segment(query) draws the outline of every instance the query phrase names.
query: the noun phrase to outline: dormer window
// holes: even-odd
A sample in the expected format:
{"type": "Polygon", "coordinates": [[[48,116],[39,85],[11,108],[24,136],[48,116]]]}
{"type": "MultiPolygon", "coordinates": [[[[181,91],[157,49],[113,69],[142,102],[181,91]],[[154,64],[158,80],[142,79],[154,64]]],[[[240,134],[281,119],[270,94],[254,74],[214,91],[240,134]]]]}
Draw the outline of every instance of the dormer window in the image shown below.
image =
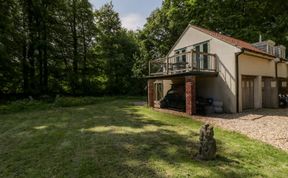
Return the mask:
{"type": "Polygon", "coordinates": [[[281,57],[284,59],[286,59],[286,49],[282,49],[281,52],[281,57]]]}
{"type": "Polygon", "coordinates": [[[274,50],[275,46],[275,42],[271,40],[268,40],[266,41],[267,45],[267,52],[268,54],[275,55],[275,51],[274,50]]]}
{"type": "Polygon", "coordinates": [[[285,59],[286,57],[286,47],[282,45],[278,46],[276,46],[275,49],[275,55],[280,58],[285,59]]]}
{"type": "Polygon", "coordinates": [[[286,56],[286,47],[282,45],[276,46],[275,45],[276,43],[275,42],[271,40],[266,40],[268,41],[262,41],[264,42],[261,41],[253,44],[255,47],[271,55],[273,55],[280,58],[285,58],[286,56]]]}
{"type": "Polygon", "coordinates": [[[274,55],[274,46],[273,46],[269,44],[268,44],[267,48],[268,47],[267,53],[268,51],[268,54],[274,55]]]}

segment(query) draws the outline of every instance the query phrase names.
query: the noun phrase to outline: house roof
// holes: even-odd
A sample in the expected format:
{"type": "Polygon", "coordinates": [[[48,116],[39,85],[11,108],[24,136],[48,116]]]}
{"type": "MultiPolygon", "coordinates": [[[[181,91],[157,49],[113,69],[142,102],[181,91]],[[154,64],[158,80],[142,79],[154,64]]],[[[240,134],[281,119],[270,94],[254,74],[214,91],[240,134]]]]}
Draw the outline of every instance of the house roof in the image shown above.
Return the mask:
{"type": "Polygon", "coordinates": [[[249,43],[235,38],[221,34],[220,33],[208,30],[194,25],[190,25],[190,27],[191,27],[202,32],[207,34],[211,36],[227,43],[236,47],[241,48],[239,49],[244,49],[249,51],[259,53],[270,56],[270,57],[274,57],[274,56],[267,53],[259,49],[258,49],[251,44],[249,43]]]}

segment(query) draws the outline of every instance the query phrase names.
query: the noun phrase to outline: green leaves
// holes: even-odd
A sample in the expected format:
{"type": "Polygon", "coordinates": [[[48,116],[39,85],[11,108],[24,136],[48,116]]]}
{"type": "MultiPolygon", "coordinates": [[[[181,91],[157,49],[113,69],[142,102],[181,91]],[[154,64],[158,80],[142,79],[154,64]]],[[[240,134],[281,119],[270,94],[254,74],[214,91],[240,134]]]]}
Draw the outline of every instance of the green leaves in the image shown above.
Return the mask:
{"type": "Polygon", "coordinates": [[[135,62],[134,56],[138,50],[138,46],[134,32],[127,30],[121,27],[121,22],[118,13],[114,11],[112,3],[108,3],[95,12],[95,19],[96,27],[98,32],[95,37],[96,43],[94,50],[95,54],[98,58],[99,61],[103,61],[102,66],[101,66],[104,70],[104,74],[107,78],[107,84],[105,92],[109,94],[125,94],[133,92],[138,89],[135,86],[136,80],[132,78],[133,76],[132,69],[135,62]]]}
{"type": "Polygon", "coordinates": [[[247,1],[233,0],[165,0],[160,8],[154,10],[148,18],[144,28],[135,32],[128,31],[122,27],[119,15],[113,8],[113,4],[109,3],[94,12],[88,0],[51,0],[47,1],[41,0],[12,0],[6,1],[0,0],[0,93],[20,93],[25,92],[31,94],[56,93],[91,94],[125,94],[133,91],[142,92],[146,81],[138,79],[148,74],[148,61],[157,57],[165,56],[187,26],[190,23],[241,39],[252,43],[258,41],[258,37],[261,33],[264,40],[271,39],[288,47],[288,5],[285,0],[274,1],[270,0],[251,0],[247,1]]]}
{"type": "MultiPolygon", "coordinates": [[[[258,41],[259,34],[262,34],[264,40],[270,39],[274,40],[278,43],[288,46],[287,34],[288,28],[288,13],[287,9],[288,3],[284,0],[277,1],[265,0],[251,0],[247,1],[231,0],[164,0],[162,7],[152,12],[139,36],[141,47],[142,64],[148,65],[149,60],[167,55],[169,50],[177,40],[189,23],[223,33],[252,43],[258,41]]],[[[146,69],[142,71],[143,75],[148,74],[146,69]]],[[[137,63],[141,63],[139,60],[137,63]]]]}

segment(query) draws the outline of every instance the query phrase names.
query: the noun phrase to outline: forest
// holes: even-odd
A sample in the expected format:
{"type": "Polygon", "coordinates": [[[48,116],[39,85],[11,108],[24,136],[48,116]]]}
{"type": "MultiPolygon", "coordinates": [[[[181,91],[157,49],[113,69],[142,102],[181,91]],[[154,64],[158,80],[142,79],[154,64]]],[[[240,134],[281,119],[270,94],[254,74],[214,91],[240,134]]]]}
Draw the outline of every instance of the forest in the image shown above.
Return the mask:
{"type": "Polygon", "coordinates": [[[122,27],[119,15],[114,9],[111,1],[98,9],[94,9],[88,0],[0,0],[0,97],[16,95],[30,96],[53,95],[57,94],[81,96],[124,95],[143,95],[145,91],[148,61],[166,54],[189,23],[193,24],[247,41],[252,43],[257,41],[260,33],[264,39],[271,39],[288,47],[288,0],[164,0],[161,7],[152,12],[143,28],[136,31],[130,31],[122,27]]]}

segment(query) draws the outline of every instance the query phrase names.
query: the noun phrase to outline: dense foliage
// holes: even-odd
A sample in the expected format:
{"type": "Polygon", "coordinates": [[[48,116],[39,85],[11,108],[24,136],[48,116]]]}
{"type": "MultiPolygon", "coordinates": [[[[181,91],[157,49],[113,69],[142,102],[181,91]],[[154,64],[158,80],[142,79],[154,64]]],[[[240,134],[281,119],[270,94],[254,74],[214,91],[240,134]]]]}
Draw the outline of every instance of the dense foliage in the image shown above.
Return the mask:
{"type": "Polygon", "coordinates": [[[12,94],[21,93],[33,95],[56,93],[79,95],[128,94],[140,94],[144,92],[145,81],[142,77],[147,75],[148,60],[165,55],[189,23],[194,24],[251,42],[257,41],[260,33],[266,39],[271,39],[288,47],[288,4],[286,0],[248,0],[165,0],[160,8],[154,10],[148,18],[144,28],[136,32],[128,31],[122,27],[118,13],[114,11],[112,3],[108,3],[98,10],[94,11],[88,0],[0,0],[0,94],[12,94]]]}
{"type": "Polygon", "coordinates": [[[0,0],[0,59],[0,94],[17,93],[22,93],[32,95],[38,95],[56,93],[80,95],[123,94],[131,93],[134,94],[139,94],[139,90],[130,91],[132,86],[135,86],[132,71],[134,57],[133,56],[137,51],[137,46],[134,33],[122,28],[118,13],[113,10],[113,5],[110,3],[95,11],[87,0],[10,0],[8,1],[0,0]]]}
{"type": "MultiPolygon", "coordinates": [[[[141,42],[141,58],[136,62],[137,66],[147,66],[147,61],[154,58],[166,55],[170,49],[189,23],[212,30],[250,42],[250,43],[257,42],[260,34],[261,34],[264,40],[271,39],[275,41],[276,43],[288,46],[288,4],[287,0],[205,0],[164,0],[161,8],[157,9],[150,15],[144,28],[140,33],[139,37],[141,42]]],[[[138,68],[138,74],[142,75],[147,73],[147,67],[138,68]]]]}

